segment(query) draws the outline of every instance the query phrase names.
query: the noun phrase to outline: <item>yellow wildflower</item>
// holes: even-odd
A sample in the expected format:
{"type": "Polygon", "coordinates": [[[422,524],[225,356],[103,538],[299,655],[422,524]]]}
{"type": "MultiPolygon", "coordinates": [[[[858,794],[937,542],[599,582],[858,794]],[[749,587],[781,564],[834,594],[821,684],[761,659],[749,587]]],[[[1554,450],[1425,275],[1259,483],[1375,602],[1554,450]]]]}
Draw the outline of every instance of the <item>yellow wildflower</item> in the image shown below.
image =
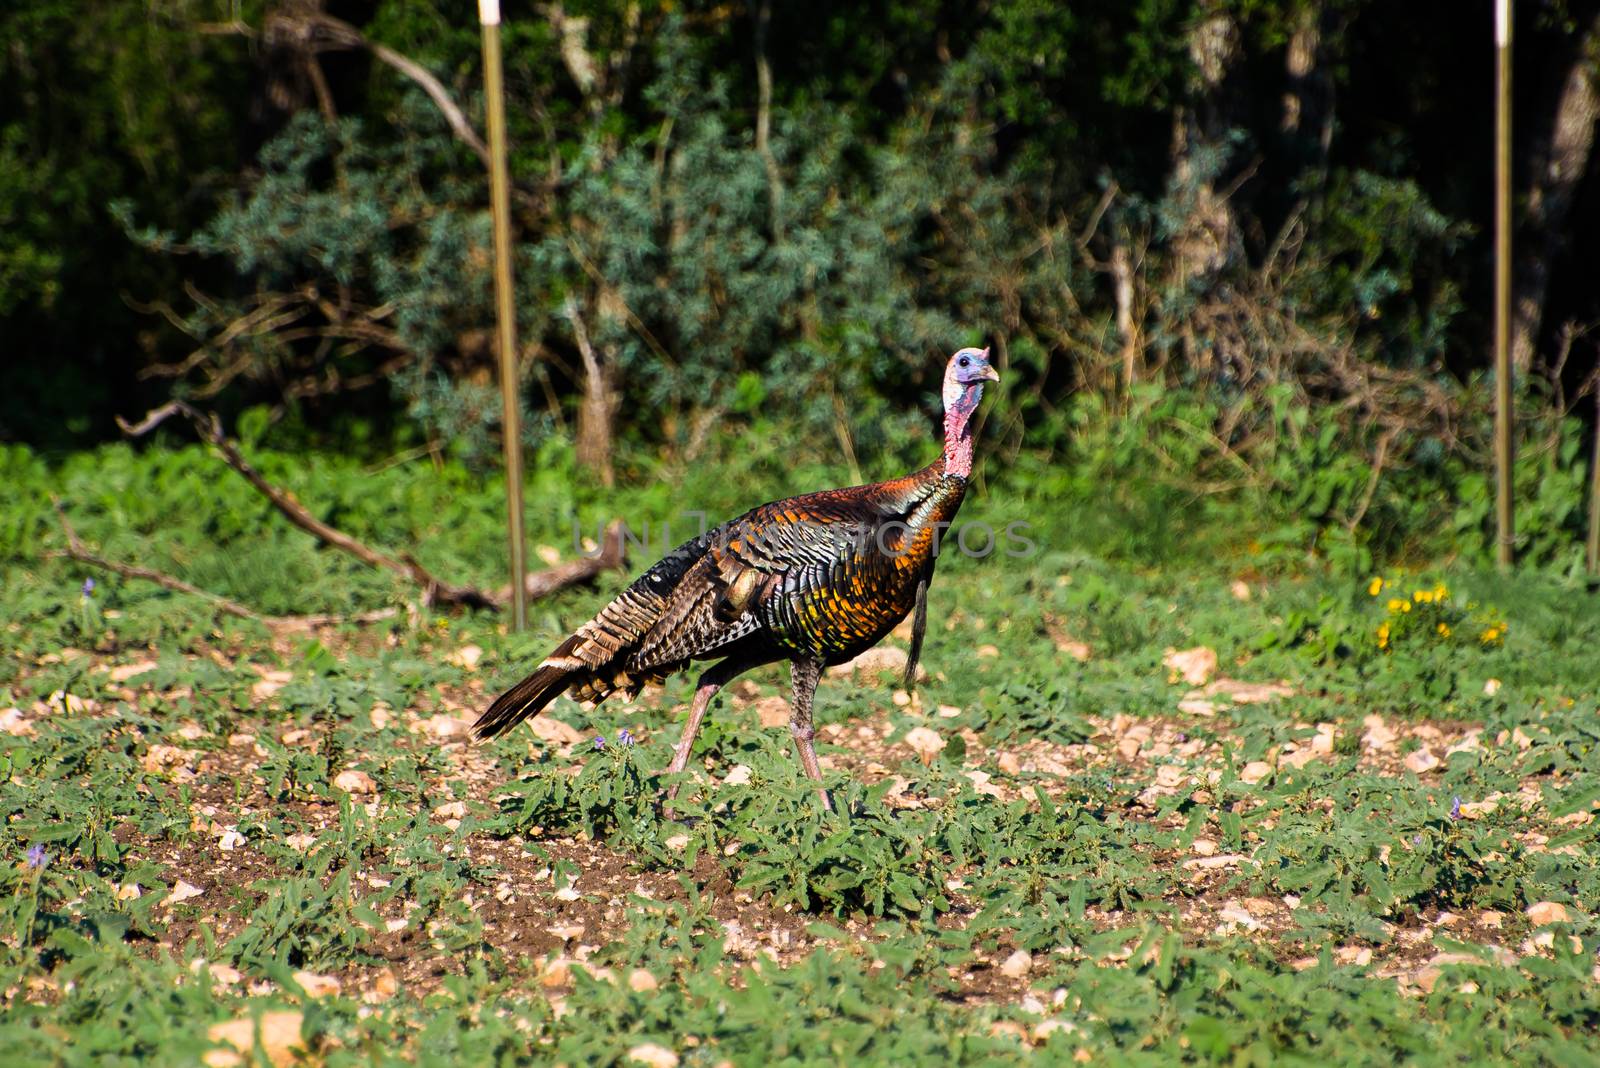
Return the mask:
{"type": "Polygon", "coordinates": [[[1390,624],[1386,621],[1381,623],[1377,630],[1377,641],[1379,649],[1385,649],[1389,646],[1390,630],[1390,624]]]}
{"type": "Polygon", "coordinates": [[[1387,603],[1386,608],[1389,614],[1398,614],[1404,610],[1409,608],[1409,603],[1397,598],[1391,598],[1387,603]]]}
{"type": "Polygon", "coordinates": [[[1374,577],[1368,587],[1369,595],[1375,598],[1379,595],[1384,587],[1384,581],[1382,577],[1374,577]]]}
{"type": "Polygon", "coordinates": [[[1449,637],[1451,634],[1451,628],[1445,622],[1438,622],[1436,629],[1438,634],[1443,637],[1449,637]]]}
{"type": "Polygon", "coordinates": [[[1433,589],[1434,600],[1441,602],[1447,600],[1449,596],[1449,592],[1446,586],[1442,582],[1433,589]]]}
{"type": "Polygon", "coordinates": [[[1429,590],[1418,590],[1414,591],[1413,598],[1417,603],[1430,603],[1433,599],[1433,593],[1429,590]]]}

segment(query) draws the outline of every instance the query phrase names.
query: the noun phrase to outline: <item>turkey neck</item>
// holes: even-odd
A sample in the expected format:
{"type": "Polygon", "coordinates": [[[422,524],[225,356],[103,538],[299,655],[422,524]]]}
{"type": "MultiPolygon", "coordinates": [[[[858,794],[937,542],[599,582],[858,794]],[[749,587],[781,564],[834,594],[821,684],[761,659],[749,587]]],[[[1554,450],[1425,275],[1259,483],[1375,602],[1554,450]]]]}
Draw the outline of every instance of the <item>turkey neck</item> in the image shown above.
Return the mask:
{"type": "Polygon", "coordinates": [[[980,402],[982,393],[982,385],[975,383],[964,387],[947,388],[946,397],[944,459],[943,475],[965,479],[970,476],[972,465],[972,429],[970,421],[980,402]]]}

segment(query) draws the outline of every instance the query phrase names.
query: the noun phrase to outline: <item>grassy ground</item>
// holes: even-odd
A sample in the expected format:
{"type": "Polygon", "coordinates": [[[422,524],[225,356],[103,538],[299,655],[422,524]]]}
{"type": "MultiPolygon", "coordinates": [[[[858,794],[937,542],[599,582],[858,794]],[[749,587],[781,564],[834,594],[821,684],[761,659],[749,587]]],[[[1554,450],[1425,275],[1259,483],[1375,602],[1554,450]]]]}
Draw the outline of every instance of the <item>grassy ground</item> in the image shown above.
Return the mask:
{"type": "MultiPolygon", "coordinates": [[[[193,448],[145,455],[110,448],[51,467],[21,452],[0,453],[0,863],[0,1047],[21,1062],[286,1063],[296,1048],[313,1063],[534,1061],[643,1064],[1359,1062],[1594,1064],[1600,1018],[1600,865],[1594,813],[1600,802],[1600,610],[1593,595],[1538,576],[1510,579],[1444,565],[1348,577],[1251,542],[1247,526],[1210,516],[1044,501],[1000,488],[969,503],[967,518],[1032,521],[1033,557],[946,558],[933,591],[926,680],[913,695],[874,667],[828,679],[819,693],[819,748],[841,812],[819,814],[788,753],[782,671],[758,672],[720,698],[671,820],[655,804],[689,680],[589,712],[571,704],[493,744],[470,743],[465,728],[490,697],[626,580],[620,573],[537,604],[525,636],[483,613],[443,617],[405,607],[411,592],[307,541],[215,461],[193,448]],[[400,606],[394,620],[299,631],[217,616],[204,602],[46,557],[63,543],[47,500],[53,491],[92,544],[276,614],[400,606]]],[[[499,554],[498,495],[454,469],[266,456],[260,465],[328,519],[380,544],[410,548],[442,575],[493,583],[499,554]]],[[[571,520],[670,521],[688,501],[720,518],[760,499],[841,479],[771,457],[714,478],[661,470],[644,488],[602,496],[556,474],[535,475],[530,516],[544,557],[572,557],[571,520]]]]}

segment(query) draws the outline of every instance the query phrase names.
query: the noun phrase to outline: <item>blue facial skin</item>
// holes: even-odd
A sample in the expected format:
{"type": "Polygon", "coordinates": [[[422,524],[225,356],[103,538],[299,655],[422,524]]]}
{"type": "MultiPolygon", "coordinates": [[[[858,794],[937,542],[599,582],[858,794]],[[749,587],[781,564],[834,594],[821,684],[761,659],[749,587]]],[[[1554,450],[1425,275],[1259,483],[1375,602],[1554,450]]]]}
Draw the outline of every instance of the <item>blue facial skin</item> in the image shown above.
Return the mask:
{"type": "Polygon", "coordinates": [[[955,379],[966,386],[986,381],[998,381],[999,377],[990,364],[987,349],[968,348],[959,351],[954,358],[956,366],[955,379]]]}

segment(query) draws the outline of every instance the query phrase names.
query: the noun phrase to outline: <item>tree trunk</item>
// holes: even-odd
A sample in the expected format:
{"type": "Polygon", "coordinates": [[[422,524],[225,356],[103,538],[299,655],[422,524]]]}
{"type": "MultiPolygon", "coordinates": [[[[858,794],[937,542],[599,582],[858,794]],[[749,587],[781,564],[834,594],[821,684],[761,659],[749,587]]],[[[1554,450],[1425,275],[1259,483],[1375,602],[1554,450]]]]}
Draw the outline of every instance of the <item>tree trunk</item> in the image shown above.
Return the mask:
{"type": "MultiPolygon", "coordinates": [[[[610,488],[615,484],[613,461],[613,424],[618,405],[612,371],[616,354],[609,348],[603,357],[596,350],[576,300],[569,294],[565,307],[565,314],[571,324],[583,366],[582,398],[579,407],[575,448],[578,465],[598,476],[603,486],[610,488]]],[[[606,315],[607,295],[603,292],[599,299],[602,317],[606,315]]]]}
{"type": "Polygon", "coordinates": [[[1322,4],[1311,4],[1302,9],[1287,44],[1285,61],[1286,83],[1280,127],[1295,165],[1303,172],[1312,172],[1320,177],[1325,170],[1333,132],[1333,108],[1334,85],[1329,70],[1327,43],[1338,39],[1342,33],[1342,26],[1327,24],[1328,15],[1322,4]]]}
{"type": "Polygon", "coordinates": [[[1194,69],[1189,102],[1179,107],[1174,116],[1172,153],[1174,189],[1183,202],[1187,221],[1174,243],[1175,281],[1181,285],[1216,274],[1233,259],[1241,244],[1235,214],[1225,195],[1218,194],[1215,183],[1225,169],[1226,142],[1233,112],[1223,94],[1224,82],[1240,53],[1239,29],[1231,16],[1220,10],[1198,20],[1189,30],[1188,47],[1194,69]]]}
{"type": "Polygon", "coordinates": [[[1540,334],[1551,266],[1567,245],[1567,220],[1576,192],[1588,168],[1594,143],[1596,123],[1600,118],[1600,62],[1600,17],[1585,32],[1564,81],[1548,136],[1542,138],[1535,151],[1525,216],[1520,230],[1512,316],[1512,361],[1519,374],[1528,372],[1533,365],[1540,334]]]}
{"type": "Polygon", "coordinates": [[[1114,236],[1109,266],[1113,283],[1115,306],[1115,323],[1121,343],[1121,355],[1124,391],[1130,393],[1137,380],[1140,344],[1134,311],[1135,285],[1133,266],[1126,241],[1114,236]]]}

